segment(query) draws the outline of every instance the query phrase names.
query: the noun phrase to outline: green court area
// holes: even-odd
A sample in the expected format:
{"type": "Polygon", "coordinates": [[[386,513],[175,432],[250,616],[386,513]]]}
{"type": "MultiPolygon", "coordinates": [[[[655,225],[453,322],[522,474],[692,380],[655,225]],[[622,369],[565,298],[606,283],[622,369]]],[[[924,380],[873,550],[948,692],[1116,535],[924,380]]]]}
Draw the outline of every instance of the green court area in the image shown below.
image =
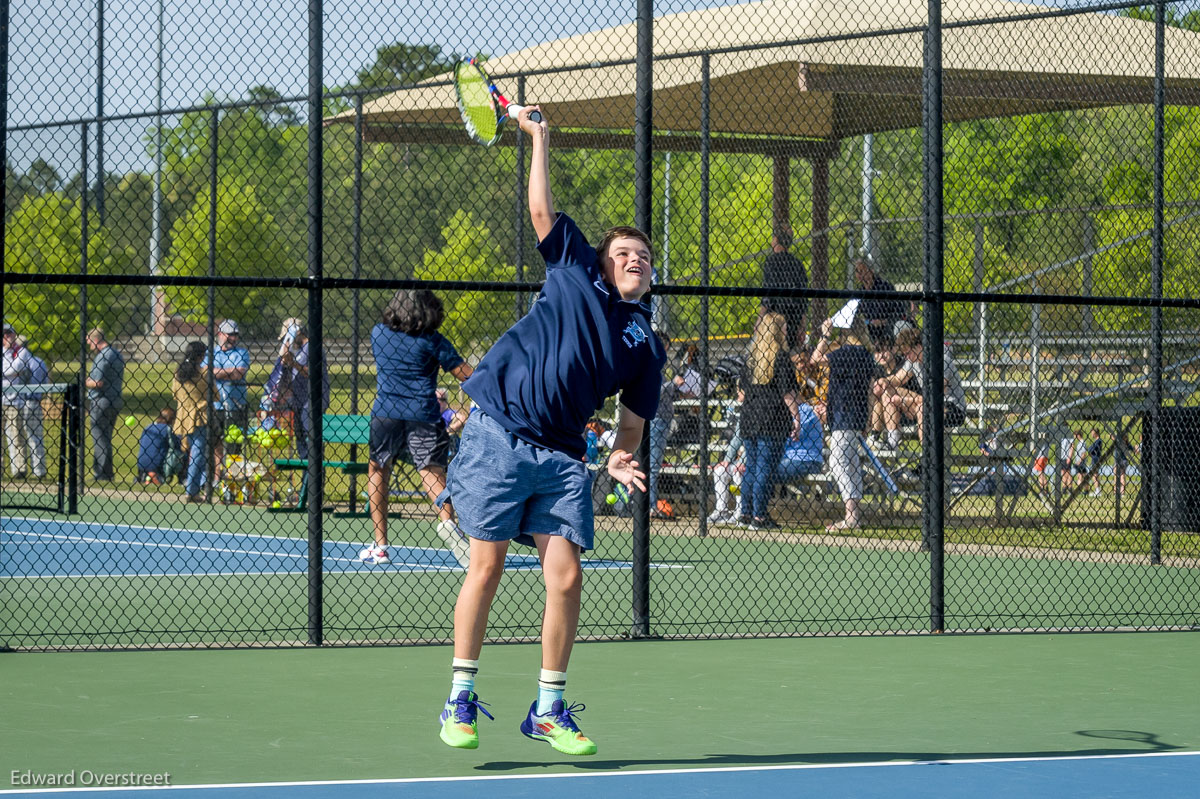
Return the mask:
{"type": "Polygon", "coordinates": [[[101,773],[168,772],[174,784],[637,771],[693,768],[1200,751],[1200,693],[1195,690],[1195,664],[1200,661],[1200,635],[1193,633],[1086,634],[863,637],[754,640],[590,643],[577,646],[571,663],[567,697],[588,706],[578,717],[582,729],[600,745],[596,758],[570,759],[520,735],[517,728],[534,694],[540,652],[535,645],[485,646],[477,686],[497,720],[480,717],[481,747],[474,751],[451,750],[438,740],[437,715],[448,689],[451,649],[444,646],[181,652],[35,653],[0,655],[5,723],[0,729],[0,761],[5,789],[11,772],[58,773],[75,768],[101,773]]]}
{"type": "MultiPolygon", "coordinates": [[[[0,588],[5,611],[1,633],[8,648],[183,646],[238,644],[307,644],[310,618],[306,516],[268,513],[259,507],[190,505],[89,496],[81,502],[81,521],[28,512],[5,517],[6,548],[26,559],[28,569],[17,572],[9,557],[0,588]]],[[[649,584],[651,634],[668,637],[897,632],[924,632],[930,629],[930,555],[918,550],[919,532],[892,528],[844,538],[787,529],[766,534],[717,529],[704,538],[683,522],[652,527],[649,584]]],[[[1173,555],[1152,566],[1146,557],[1115,551],[1073,548],[1068,533],[1058,532],[1055,546],[978,543],[948,530],[944,596],[947,631],[1109,628],[1189,628],[1200,625],[1200,569],[1193,558],[1173,555]]],[[[320,590],[324,642],[442,642],[451,637],[451,615],[462,572],[441,547],[424,503],[397,504],[410,517],[392,520],[392,542],[406,553],[389,567],[367,568],[356,562],[357,549],[371,534],[365,518],[325,517],[325,570],[320,590]]],[[[580,636],[590,639],[626,636],[632,616],[631,521],[603,517],[595,551],[587,554],[580,636]]],[[[515,556],[492,611],[490,632],[497,640],[532,641],[540,630],[541,575],[528,549],[515,556]]]]}

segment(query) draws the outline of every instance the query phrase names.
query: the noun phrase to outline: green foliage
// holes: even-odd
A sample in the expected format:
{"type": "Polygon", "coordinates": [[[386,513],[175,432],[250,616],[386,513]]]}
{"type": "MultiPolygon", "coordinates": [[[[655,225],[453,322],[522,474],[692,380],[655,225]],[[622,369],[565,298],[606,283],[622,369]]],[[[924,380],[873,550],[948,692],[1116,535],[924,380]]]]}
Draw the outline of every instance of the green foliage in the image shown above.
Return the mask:
{"type": "MultiPolygon", "coordinates": [[[[11,272],[53,275],[79,274],[81,264],[80,241],[82,230],[82,211],[79,201],[57,191],[34,196],[26,196],[9,221],[5,245],[6,269],[11,272]]],[[[79,352],[80,334],[80,291],[78,287],[49,284],[13,284],[5,287],[5,319],[29,339],[30,347],[41,354],[63,359],[79,352]]],[[[110,235],[93,224],[89,232],[87,271],[92,274],[128,274],[133,268],[133,251],[113,245],[110,235]]],[[[122,314],[109,303],[103,290],[89,291],[88,325],[120,330],[127,323],[122,314]]]]}
{"type": "MultiPolygon", "coordinates": [[[[501,250],[487,227],[479,223],[468,210],[459,209],[441,231],[445,244],[439,249],[427,251],[412,277],[424,280],[444,280],[449,279],[488,282],[512,281],[515,276],[515,267],[505,263],[501,250]]],[[[514,294],[506,293],[494,294],[476,291],[440,291],[445,308],[445,319],[440,330],[462,353],[484,350],[515,321],[514,294]]]]}
{"type": "MultiPolygon", "coordinates": [[[[298,274],[296,258],[271,214],[261,201],[254,187],[241,178],[227,177],[219,183],[215,237],[215,270],[217,275],[280,277],[298,274]]],[[[211,218],[209,196],[205,192],[198,194],[191,208],[174,223],[171,233],[173,246],[164,263],[164,274],[199,277],[209,273],[209,235],[211,218]]],[[[217,318],[231,317],[242,325],[244,336],[269,335],[277,324],[287,296],[283,289],[257,287],[216,291],[215,308],[217,318]]],[[[166,296],[176,311],[193,321],[207,320],[207,288],[174,286],[166,289],[166,296]]]]}
{"type": "MultiPolygon", "coordinates": [[[[1066,195],[1072,169],[1080,154],[1079,146],[1068,133],[1063,114],[1048,114],[1000,120],[985,120],[952,127],[948,133],[945,191],[946,211],[956,214],[1027,210],[1050,207],[1059,203],[1066,195]]],[[[1014,250],[1025,217],[1014,216],[993,220],[1005,249],[1014,250]]]]}
{"type": "Polygon", "coordinates": [[[357,73],[357,85],[363,88],[381,88],[411,84],[425,78],[443,73],[451,70],[460,57],[452,53],[443,53],[441,47],[436,45],[412,45],[404,43],[396,43],[378,48],[374,63],[357,73]]]}

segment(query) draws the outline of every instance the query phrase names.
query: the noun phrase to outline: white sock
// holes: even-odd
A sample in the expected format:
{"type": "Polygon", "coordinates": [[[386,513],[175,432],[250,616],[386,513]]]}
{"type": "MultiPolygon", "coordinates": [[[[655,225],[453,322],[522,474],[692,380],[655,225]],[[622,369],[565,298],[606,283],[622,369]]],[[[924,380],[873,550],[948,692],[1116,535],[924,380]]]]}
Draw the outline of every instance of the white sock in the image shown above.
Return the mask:
{"type": "Polygon", "coordinates": [[[457,698],[461,691],[475,692],[475,678],[478,671],[478,660],[472,660],[457,658],[452,659],[452,679],[451,698],[457,698]]]}
{"type": "Polygon", "coordinates": [[[543,669],[539,670],[538,689],[537,715],[543,715],[549,713],[554,702],[562,699],[565,691],[567,673],[543,669]]]}
{"type": "Polygon", "coordinates": [[[897,448],[900,442],[900,430],[892,430],[888,431],[887,438],[888,446],[893,449],[897,448]]]}

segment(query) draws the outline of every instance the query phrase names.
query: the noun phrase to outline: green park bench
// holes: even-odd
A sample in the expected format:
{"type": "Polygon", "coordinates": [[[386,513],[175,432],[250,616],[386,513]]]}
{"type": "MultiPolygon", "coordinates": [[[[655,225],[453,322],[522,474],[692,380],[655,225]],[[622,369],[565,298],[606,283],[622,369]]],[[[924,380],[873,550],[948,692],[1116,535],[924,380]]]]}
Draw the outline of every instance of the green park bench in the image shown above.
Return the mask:
{"type": "MultiPolygon", "coordinates": [[[[364,415],[323,414],[323,439],[325,443],[340,443],[366,446],[369,442],[370,416],[364,415]]],[[[268,512],[281,513],[307,513],[309,459],[295,458],[278,458],[273,461],[276,469],[284,471],[301,471],[305,474],[302,479],[296,507],[280,508],[268,508],[268,512]]],[[[322,460],[322,469],[337,469],[350,476],[366,475],[368,471],[368,463],[364,461],[322,460]]],[[[350,515],[367,515],[367,511],[357,512],[355,492],[351,491],[350,515]]]]}

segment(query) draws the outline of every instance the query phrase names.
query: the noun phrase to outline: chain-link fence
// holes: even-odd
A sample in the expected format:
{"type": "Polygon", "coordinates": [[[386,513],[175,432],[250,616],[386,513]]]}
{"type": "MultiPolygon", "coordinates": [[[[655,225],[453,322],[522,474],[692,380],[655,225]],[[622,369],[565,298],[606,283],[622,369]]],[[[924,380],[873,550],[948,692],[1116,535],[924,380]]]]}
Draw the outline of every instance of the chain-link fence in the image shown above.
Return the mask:
{"type": "MultiPolygon", "coordinates": [[[[634,223],[654,239],[653,321],[670,355],[644,449],[651,495],[632,494],[605,470],[619,410],[614,397],[579,431],[591,473],[597,547],[586,553],[581,637],[719,637],[931,631],[1194,628],[1200,621],[1199,306],[1200,6],[1178,3],[841,2],[492,4],[422,3],[387,8],[354,0],[285,4],[0,0],[7,31],[0,96],[6,104],[3,271],[4,365],[0,646],[35,649],[447,641],[465,548],[434,502],[474,402],[459,384],[502,334],[531,311],[546,274],[527,207],[530,144],[511,123],[495,147],[473,145],[461,125],[449,74],[457,60],[477,55],[513,100],[540,104],[550,126],[552,200],[595,242],[609,226],[634,223]],[[394,349],[396,305],[432,289],[443,306],[439,345],[407,360],[394,349]],[[371,424],[384,418],[424,425],[392,465],[371,424]]],[[[540,634],[542,579],[535,552],[514,545],[489,624],[491,638],[529,641],[540,634]]]]}

